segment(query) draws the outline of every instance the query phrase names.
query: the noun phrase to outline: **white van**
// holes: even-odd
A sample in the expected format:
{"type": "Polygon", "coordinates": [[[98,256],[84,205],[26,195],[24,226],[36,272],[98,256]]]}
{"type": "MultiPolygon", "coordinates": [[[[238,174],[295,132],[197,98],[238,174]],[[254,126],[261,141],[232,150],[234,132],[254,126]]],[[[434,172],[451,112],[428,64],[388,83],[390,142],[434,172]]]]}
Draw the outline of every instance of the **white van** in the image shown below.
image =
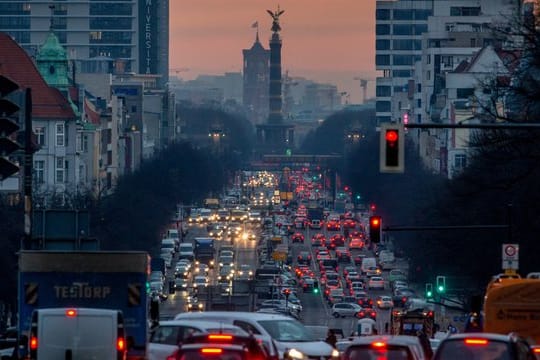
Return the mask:
{"type": "Polygon", "coordinates": [[[203,312],[192,312],[180,313],[175,316],[175,320],[206,320],[217,321],[238,326],[248,332],[261,339],[267,348],[271,348],[272,339],[279,353],[279,359],[283,359],[284,355],[287,350],[294,349],[302,353],[305,358],[314,359],[324,358],[330,360],[339,360],[340,357],[339,352],[327,343],[323,341],[315,339],[312,333],[300,322],[290,317],[284,315],[265,313],[213,311],[207,311],[203,312]]]}
{"type": "Polygon", "coordinates": [[[123,315],[121,311],[117,310],[86,308],[50,308],[35,310],[32,315],[29,344],[31,359],[47,360],[70,359],[125,359],[127,355],[123,315]]]}
{"type": "Polygon", "coordinates": [[[370,268],[372,268],[377,267],[377,263],[376,258],[372,257],[367,257],[362,259],[361,269],[361,273],[366,274],[370,268]]]}

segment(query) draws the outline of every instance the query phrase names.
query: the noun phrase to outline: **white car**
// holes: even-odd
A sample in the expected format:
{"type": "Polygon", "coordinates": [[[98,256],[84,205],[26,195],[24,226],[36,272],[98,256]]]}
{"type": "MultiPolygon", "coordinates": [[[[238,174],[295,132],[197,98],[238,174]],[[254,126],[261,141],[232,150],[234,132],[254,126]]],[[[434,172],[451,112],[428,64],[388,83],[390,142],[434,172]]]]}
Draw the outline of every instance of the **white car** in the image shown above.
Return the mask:
{"type": "Polygon", "coordinates": [[[392,308],[394,304],[393,303],[392,298],[389,296],[381,296],[377,298],[376,303],[379,309],[388,309],[392,308]]]}
{"type": "Polygon", "coordinates": [[[368,282],[368,288],[369,290],[374,289],[379,289],[384,290],[385,286],[385,283],[383,278],[379,276],[374,276],[370,278],[368,282]]]}
{"type": "Polygon", "coordinates": [[[207,287],[209,282],[207,276],[202,275],[198,275],[193,278],[193,288],[206,287],[207,287]]]}
{"type": "Polygon", "coordinates": [[[231,334],[246,335],[247,333],[239,327],[229,324],[225,324],[215,321],[181,320],[170,320],[168,321],[161,321],[157,327],[151,331],[148,347],[148,360],[159,360],[168,358],[174,354],[178,349],[178,344],[195,332],[208,333],[217,333],[224,332],[231,334]]]}
{"type": "Polygon", "coordinates": [[[351,316],[356,317],[358,313],[362,310],[361,306],[355,303],[348,303],[345,302],[341,303],[335,303],[332,307],[331,313],[335,318],[351,316]]]}

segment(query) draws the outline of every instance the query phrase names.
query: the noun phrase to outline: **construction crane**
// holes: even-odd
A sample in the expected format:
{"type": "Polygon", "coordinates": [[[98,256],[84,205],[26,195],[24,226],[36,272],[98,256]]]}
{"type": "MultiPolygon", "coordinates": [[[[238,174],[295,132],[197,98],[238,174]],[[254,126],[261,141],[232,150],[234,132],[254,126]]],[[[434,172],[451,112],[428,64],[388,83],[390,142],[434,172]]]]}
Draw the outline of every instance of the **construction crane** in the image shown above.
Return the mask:
{"type": "Polygon", "coordinates": [[[366,102],[367,92],[367,85],[369,81],[373,81],[375,79],[369,79],[358,77],[354,77],[354,80],[359,80],[360,82],[360,86],[362,90],[362,99],[363,99],[362,103],[364,103],[366,102]]]}
{"type": "Polygon", "coordinates": [[[178,74],[182,72],[186,72],[190,71],[190,69],[186,67],[182,67],[180,68],[171,68],[169,69],[169,73],[174,73],[178,74]]]}

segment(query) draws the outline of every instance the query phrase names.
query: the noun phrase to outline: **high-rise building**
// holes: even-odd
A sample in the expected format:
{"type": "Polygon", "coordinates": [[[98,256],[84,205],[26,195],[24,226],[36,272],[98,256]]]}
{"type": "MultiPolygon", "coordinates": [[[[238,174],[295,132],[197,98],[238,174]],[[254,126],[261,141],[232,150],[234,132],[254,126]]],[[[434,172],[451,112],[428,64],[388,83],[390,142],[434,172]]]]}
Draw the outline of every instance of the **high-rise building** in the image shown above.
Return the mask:
{"type": "Polygon", "coordinates": [[[88,1],[40,1],[14,0],[8,2],[0,1],[0,31],[6,32],[32,56],[36,55],[40,47],[44,43],[52,28],[60,43],[65,47],[70,60],[75,60],[77,72],[103,72],[117,73],[132,72],[144,74],[162,74],[161,84],[168,82],[168,52],[169,0],[88,1]]]}
{"type": "Polygon", "coordinates": [[[382,72],[382,76],[376,79],[376,111],[377,123],[397,121],[402,109],[396,109],[392,102],[393,96],[399,93],[407,93],[409,81],[413,78],[415,63],[421,59],[422,51],[422,34],[428,31],[428,17],[432,15],[434,0],[423,0],[415,1],[407,0],[387,1],[376,1],[376,70],[382,72]]]}
{"type": "Polygon", "coordinates": [[[248,118],[255,124],[260,124],[264,122],[268,115],[269,72],[269,65],[270,51],[263,47],[259,40],[259,35],[257,30],[255,41],[250,49],[243,49],[243,105],[247,112],[248,118]]]}

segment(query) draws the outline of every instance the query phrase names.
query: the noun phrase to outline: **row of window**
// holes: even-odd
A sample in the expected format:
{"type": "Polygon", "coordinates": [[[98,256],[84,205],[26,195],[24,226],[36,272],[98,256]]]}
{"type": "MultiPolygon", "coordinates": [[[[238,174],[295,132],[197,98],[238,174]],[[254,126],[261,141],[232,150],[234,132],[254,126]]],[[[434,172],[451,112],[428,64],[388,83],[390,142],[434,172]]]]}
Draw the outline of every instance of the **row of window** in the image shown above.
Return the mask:
{"type": "Polygon", "coordinates": [[[427,32],[428,28],[427,24],[392,24],[394,25],[386,24],[376,24],[376,35],[420,35],[427,32]]]}
{"type": "Polygon", "coordinates": [[[132,28],[133,18],[129,17],[130,18],[120,18],[116,17],[112,18],[107,18],[100,17],[96,18],[90,18],[90,29],[97,29],[95,30],[104,29],[126,29],[128,30],[132,28]]]}
{"type": "Polygon", "coordinates": [[[132,8],[133,8],[132,4],[110,3],[98,3],[96,4],[90,4],[90,8],[89,15],[111,15],[113,14],[118,15],[132,15],[132,8]]]}
{"type": "Polygon", "coordinates": [[[422,50],[422,41],[413,39],[406,39],[392,40],[392,41],[385,39],[376,39],[376,50],[422,50]]]}
{"type": "Polygon", "coordinates": [[[119,58],[132,58],[132,51],[131,46],[91,46],[89,49],[89,57],[91,58],[95,57],[104,56],[109,57],[114,59],[119,58]]]}
{"type": "Polygon", "coordinates": [[[98,43],[106,44],[131,44],[133,36],[131,32],[125,31],[119,31],[115,32],[111,31],[93,31],[89,33],[90,44],[100,44],[98,43]]]}
{"type": "Polygon", "coordinates": [[[432,14],[432,10],[430,9],[377,9],[376,12],[376,19],[379,20],[427,20],[432,14]],[[393,11],[393,16],[391,15],[393,11]]]}
{"type": "MultiPolygon", "coordinates": [[[[56,123],[55,128],[55,146],[60,147],[67,146],[68,144],[66,133],[67,133],[65,123],[56,123]]],[[[35,127],[34,130],[36,137],[37,144],[42,147],[46,146],[46,127],[35,127]]]]}
{"type": "MultiPolygon", "coordinates": [[[[55,175],[54,179],[55,183],[65,183],[67,180],[68,161],[63,157],[56,157],[55,162],[55,175]]],[[[33,173],[34,181],[38,184],[43,184],[45,181],[45,160],[35,160],[34,163],[33,173]]]]}
{"type": "Polygon", "coordinates": [[[421,61],[421,55],[376,55],[376,65],[380,66],[391,65],[408,65],[412,66],[417,61],[421,61]]]}

